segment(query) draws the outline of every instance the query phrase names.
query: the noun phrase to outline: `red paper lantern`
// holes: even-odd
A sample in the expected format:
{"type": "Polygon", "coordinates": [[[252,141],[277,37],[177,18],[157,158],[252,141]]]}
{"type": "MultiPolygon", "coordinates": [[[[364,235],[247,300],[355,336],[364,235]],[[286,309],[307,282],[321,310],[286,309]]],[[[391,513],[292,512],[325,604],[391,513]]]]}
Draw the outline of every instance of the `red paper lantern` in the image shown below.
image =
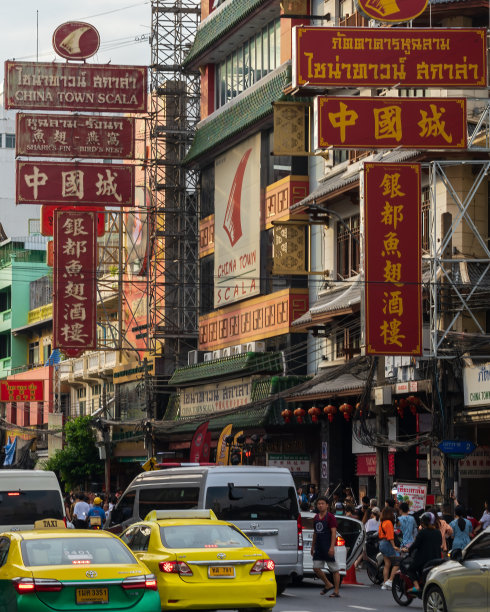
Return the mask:
{"type": "Polygon", "coordinates": [[[331,404],[324,407],[324,413],[327,414],[327,419],[328,417],[329,422],[333,422],[334,416],[337,412],[337,407],[331,404]]]}
{"type": "Polygon", "coordinates": [[[298,423],[303,423],[304,418],[306,414],[306,412],[303,408],[299,407],[294,410],[294,416],[295,416],[298,423]]]}
{"type": "Polygon", "coordinates": [[[415,396],[412,395],[407,398],[407,400],[411,412],[414,416],[417,412],[417,408],[420,404],[421,403],[419,398],[415,396]]]}
{"type": "Polygon", "coordinates": [[[346,403],[345,403],[341,405],[339,409],[340,411],[343,415],[345,419],[345,420],[349,421],[353,408],[350,404],[346,403]]]}
{"type": "Polygon", "coordinates": [[[288,409],[286,409],[281,412],[281,416],[282,416],[285,422],[285,423],[289,423],[293,414],[292,410],[288,409]]]}
{"type": "Polygon", "coordinates": [[[313,423],[317,423],[318,419],[321,414],[321,412],[320,408],[314,406],[310,408],[309,407],[308,414],[309,414],[311,418],[313,423]]]}

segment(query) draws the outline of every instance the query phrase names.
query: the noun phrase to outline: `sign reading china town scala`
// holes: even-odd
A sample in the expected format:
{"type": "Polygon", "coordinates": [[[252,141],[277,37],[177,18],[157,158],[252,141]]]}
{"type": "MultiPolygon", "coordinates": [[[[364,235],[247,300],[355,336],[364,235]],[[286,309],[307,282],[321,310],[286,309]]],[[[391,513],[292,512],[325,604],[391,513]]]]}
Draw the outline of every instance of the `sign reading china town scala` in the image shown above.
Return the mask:
{"type": "Polygon", "coordinates": [[[357,5],[361,13],[363,13],[368,17],[379,21],[391,23],[397,23],[409,21],[415,18],[423,13],[427,6],[429,0],[356,0],[357,5]]]}
{"type": "Polygon", "coordinates": [[[57,210],[55,214],[54,239],[56,246],[54,264],[53,309],[53,345],[69,356],[75,356],[87,350],[95,349],[97,344],[96,327],[96,272],[97,262],[96,213],[83,211],[71,211],[57,210]]]}
{"type": "Polygon", "coordinates": [[[215,159],[215,247],[214,282],[214,307],[217,308],[260,294],[260,134],[257,134],[215,159]]]}
{"type": "Polygon", "coordinates": [[[0,383],[0,401],[4,402],[27,401],[44,401],[44,382],[41,380],[22,380],[18,381],[10,380],[2,380],[0,383]]]}
{"type": "Polygon", "coordinates": [[[16,156],[83,158],[124,159],[134,159],[135,151],[135,123],[134,118],[121,116],[98,116],[62,115],[19,112],[16,117],[16,156]]]}
{"type": "Polygon", "coordinates": [[[465,149],[467,144],[466,113],[466,98],[406,98],[334,97],[318,96],[315,100],[315,112],[316,128],[314,134],[314,150],[333,146],[343,148],[379,148],[430,149],[465,149]]]}
{"type": "Polygon", "coordinates": [[[96,28],[90,24],[83,22],[67,22],[58,26],[53,35],[52,41],[55,51],[62,57],[69,60],[79,60],[86,59],[94,55],[98,51],[100,44],[100,37],[96,28]]]}
{"type": "Polygon", "coordinates": [[[5,109],[64,111],[134,112],[138,113],[145,112],[147,107],[147,68],[142,66],[79,64],[5,61],[5,109]]]}
{"type": "Polygon", "coordinates": [[[92,206],[96,205],[109,206],[134,206],[134,166],[119,164],[109,164],[56,162],[16,161],[16,203],[21,204],[38,204],[92,206]]]}
{"type": "Polygon", "coordinates": [[[330,87],[392,87],[396,85],[403,87],[444,87],[448,88],[487,87],[487,65],[486,28],[429,29],[415,28],[359,28],[311,27],[295,26],[293,34],[293,87],[307,88],[330,87]]]}
{"type": "Polygon", "coordinates": [[[376,355],[420,355],[422,351],[421,235],[420,223],[421,213],[421,172],[419,164],[396,164],[371,162],[364,164],[364,234],[366,353],[376,355]]]}

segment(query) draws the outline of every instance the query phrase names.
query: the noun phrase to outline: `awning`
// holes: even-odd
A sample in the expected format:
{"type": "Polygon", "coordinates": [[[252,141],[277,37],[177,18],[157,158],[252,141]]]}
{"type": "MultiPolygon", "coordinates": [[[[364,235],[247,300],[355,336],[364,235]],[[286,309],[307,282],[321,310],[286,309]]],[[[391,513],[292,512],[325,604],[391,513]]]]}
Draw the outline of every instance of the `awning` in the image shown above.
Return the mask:
{"type": "Polygon", "coordinates": [[[303,315],[291,323],[296,330],[312,328],[316,325],[322,325],[339,316],[348,315],[358,311],[360,307],[361,299],[361,286],[358,280],[350,283],[343,283],[342,287],[331,289],[321,294],[319,298],[311,308],[303,315]]]}
{"type": "Polygon", "coordinates": [[[44,327],[49,324],[52,324],[53,320],[52,315],[51,317],[38,321],[33,322],[24,326],[12,329],[12,333],[14,336],[24,332],[31,331],[35,331],[36,329],[44,327]]]}

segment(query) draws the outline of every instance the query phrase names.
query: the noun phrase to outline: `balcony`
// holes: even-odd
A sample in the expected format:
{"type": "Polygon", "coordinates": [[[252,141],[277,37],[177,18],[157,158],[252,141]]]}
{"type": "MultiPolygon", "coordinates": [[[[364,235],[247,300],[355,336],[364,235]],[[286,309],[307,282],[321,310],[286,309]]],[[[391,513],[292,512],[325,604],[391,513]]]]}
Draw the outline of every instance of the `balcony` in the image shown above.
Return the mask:
{"type": "Polygon", "coordinates": [[[83,379],[85,374],[86,366],[86,362],[85,357],[81,357],[83,358],[78,358],[73,360],[73,366],[72,364],[73,371],[73,375],[74,379],[83,379]]]}
{"type": "Polygon", "coordinates": [[[98,352],[90,353],[87,357],[87,370],[89,374],[95,374],[99,373],[100,369],[100,358],[102,354],[98,352]]]}
{"type": "Polygon", "coordinates": [[[53,315],[53,307],[52,303],[51,303],[32,310],[28,312],[27,322],[29,325],[35,323],[50,319],[53,315]]]}
{"type": "Polygon", "coordinates": [[[59,368],[59,376],[61,382],[73,382],[73,377],[72,372],[73,364],[71,360],[67,360],[60,363],[59,368]]]}
{"type": "Polygon", "coordinates": [[[0,315],[0,332],[2,332],[7,331],[11,329],[11,309],[3,311],[0,315]]]}
{"type": "Polygon", "coordinates": [[[368,27],[369,23],[368,19],[364,18],[359,12],[356,12],[351,15],[347,14],[339,20],[339,25],[347,27],[368,27]]]}
{"type": "MultiPolygon", "coordinates": [[[[306,197],[309,193],[309,180],[308,176],[298,176],[290,175],[266,187],[265,194],[265,228],[268,229],[272,227],[274,221],[285,221],[290,220],[291,216],[290,210],[292,206],[306,197]]],[[[298,220],[306,217],[295,215],[293,219],[298,220]]]]}

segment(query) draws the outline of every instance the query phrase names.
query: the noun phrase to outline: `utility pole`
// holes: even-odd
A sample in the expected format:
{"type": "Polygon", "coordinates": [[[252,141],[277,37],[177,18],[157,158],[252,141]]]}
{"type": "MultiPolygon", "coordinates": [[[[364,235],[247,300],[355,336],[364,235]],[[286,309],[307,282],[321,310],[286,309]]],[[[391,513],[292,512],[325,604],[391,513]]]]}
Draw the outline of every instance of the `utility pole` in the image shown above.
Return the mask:
{"type": "MultiPolygon", "coordinates": [[[[376,498],[381,508],[384,503],[384,499],[388,497],[388,491],[389,487],[388,478],[388,448],[383,446],[376,446],[376,498]]],[[[387,438],[388,433],[387,422],[384,410],[384,405],[377,406],[376,417],[376,434],[385,438],[387,438]]],[[[385,381],[385,356],[378,356],[377,361],[377,386],[384,389],[385,381]]]]}

